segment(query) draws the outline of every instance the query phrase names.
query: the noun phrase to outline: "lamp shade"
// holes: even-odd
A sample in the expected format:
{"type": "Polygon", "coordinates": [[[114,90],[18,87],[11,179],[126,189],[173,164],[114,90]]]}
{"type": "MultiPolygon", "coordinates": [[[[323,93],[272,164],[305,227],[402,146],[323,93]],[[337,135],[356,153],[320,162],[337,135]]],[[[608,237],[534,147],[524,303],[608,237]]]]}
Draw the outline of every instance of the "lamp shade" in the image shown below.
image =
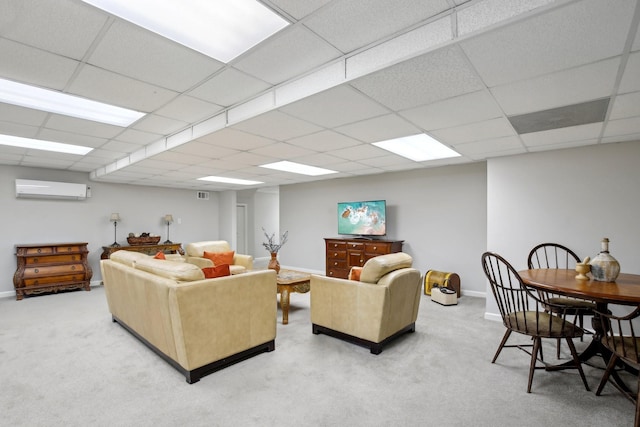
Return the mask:
{"type": "Polygon", "coordinates": [[[172,214],[166,214],[164,217],[164,221],[168,223],[172,223],[173,222],[173,218],[172,214]]]}
{"type": "Polygon", "coordinates": [[[110,217],[110,221],[113,222],[120,222],[121,220],[119,213],[112,213],[110,217]]]}

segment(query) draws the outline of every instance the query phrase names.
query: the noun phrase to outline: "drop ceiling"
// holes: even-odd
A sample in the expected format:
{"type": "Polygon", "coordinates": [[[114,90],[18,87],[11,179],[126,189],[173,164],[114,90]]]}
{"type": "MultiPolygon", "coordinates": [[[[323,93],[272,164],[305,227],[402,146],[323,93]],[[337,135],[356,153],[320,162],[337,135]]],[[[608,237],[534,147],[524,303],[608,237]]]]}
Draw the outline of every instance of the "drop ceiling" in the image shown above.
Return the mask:
{"type": "Polygon", "coordinates": [[[5,0],[0,3],[0,77],[148,113],[127,129],[0,103],[0,133],[94,147],[88,155],[69,155],[0,145],[0,164],[85,172],[92,181],[216,191],[248,188],[196,180],[209,175],[260,181],[254,188],[480,161],[493,157],[587,145],[640,140],[640,2],[636,0],[470,0],[268,0],[261,1],[292,24],[226,65],[76,0],[5,0]],[[567,107],[600,100],[606,107],[603,121],[576,125],[557,119],[561,127],[518,134],[509,118],[556,109],[579,116],[567,107]],[[371,143],[426,132],[462,155],[455,158],[416,163],[376,147],[371,143]],[[334,170],[336,174],[313,177],[260,168],[260,164],[286,160],[334,170]]]}

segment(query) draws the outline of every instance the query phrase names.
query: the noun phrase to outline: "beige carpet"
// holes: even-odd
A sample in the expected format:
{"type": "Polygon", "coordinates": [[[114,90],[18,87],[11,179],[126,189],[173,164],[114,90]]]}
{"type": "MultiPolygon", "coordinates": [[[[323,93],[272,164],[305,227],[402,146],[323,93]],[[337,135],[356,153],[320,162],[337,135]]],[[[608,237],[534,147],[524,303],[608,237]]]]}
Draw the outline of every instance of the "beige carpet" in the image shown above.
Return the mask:
{"type": "MultiPolygon", "coordinates": [[[[423,295],[416,333],[404,336],[376,357],[363,348],[323,335],[313,336],[309,317],[309,294],[292,294],[289,325],[282,325],[279,310],[276,351],[258,356],[203,378],[200,382],[189,386],[181,375],[111,320],[101,286],[89,292],[81,291],[27,298],[18,302],[12,299],[0,299],[0,426],[418,426],[631,426],[635,407],[609,385],[601,397],[584,390],[576,371],[552,372],[536,371],[531,395],[526,393],[528,355],[516,350],[506,348],[496,364],[489,363],[504,331],[503,325],[483,319],[485,300],[463,297],[458,306],[442,307],[423,295]]],[[[603,371],[588,366],[584,369],[593,391],[603,371]]],[[[545,354],[554,356],[555,342],[549,342],[545,354]]],[[[583,349],[587,342],[576,344],[583,349]]]]}

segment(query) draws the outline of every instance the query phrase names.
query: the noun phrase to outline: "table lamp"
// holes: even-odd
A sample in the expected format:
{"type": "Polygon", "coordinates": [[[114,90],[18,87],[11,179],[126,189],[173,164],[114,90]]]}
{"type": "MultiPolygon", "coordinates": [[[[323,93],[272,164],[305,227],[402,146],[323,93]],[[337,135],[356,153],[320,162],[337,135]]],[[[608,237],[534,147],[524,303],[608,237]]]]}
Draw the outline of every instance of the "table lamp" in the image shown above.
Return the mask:
{"type": "Polygon", "coordinates": [[[121,246],[117,243],[117,223],[122,220],[121,219],[119,215],[119,213],[112,213],[110,217],[110,221],[114,223],[114,243],[110,246],[113,247],[117,247],[121,246]]]}
{"type": "Polygon", "coordinates": [[[170,241],[169,236],[169,227],[170,225],[173,221],[173,216],[170,214],[166,214],[163,218],[167,225],[167,240],[163,243],[166,244],[171,244],[174,243],[170,241]]]}

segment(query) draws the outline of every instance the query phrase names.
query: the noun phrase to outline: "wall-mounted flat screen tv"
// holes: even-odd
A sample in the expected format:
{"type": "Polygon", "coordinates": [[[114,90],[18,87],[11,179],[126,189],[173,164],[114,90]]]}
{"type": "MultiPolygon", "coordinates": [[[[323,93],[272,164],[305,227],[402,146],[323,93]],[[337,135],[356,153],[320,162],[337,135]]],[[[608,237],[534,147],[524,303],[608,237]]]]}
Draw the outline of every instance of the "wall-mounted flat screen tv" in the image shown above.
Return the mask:
{"type": "Polygon", "coordinates": [[[374,201],[362,201],[338,202],[338,234],[345,235],[370,236],[382,236],[386,235],[386,200],[376,200],[374,201]]]}

